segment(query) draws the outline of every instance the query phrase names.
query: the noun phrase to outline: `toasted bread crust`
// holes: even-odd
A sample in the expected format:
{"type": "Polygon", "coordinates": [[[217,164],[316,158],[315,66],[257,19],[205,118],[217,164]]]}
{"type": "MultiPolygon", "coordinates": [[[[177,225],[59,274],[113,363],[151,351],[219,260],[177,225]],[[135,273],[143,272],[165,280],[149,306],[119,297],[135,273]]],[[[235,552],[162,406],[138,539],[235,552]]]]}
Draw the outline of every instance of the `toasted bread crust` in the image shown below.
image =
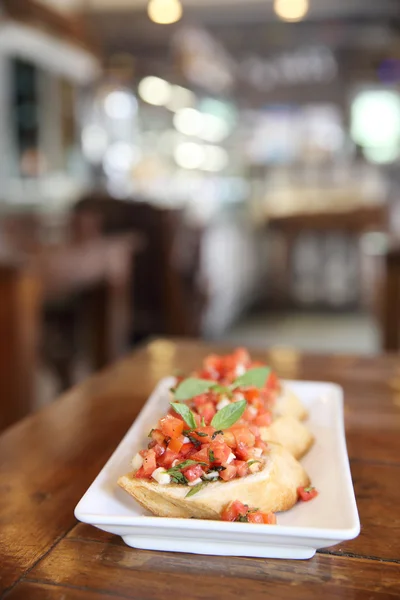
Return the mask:
{"type": "Polygon", "coordinates": [[[314,443],[314,437],[305,425],[292,416],[287,416],[276,418],[269,427],[261,427],[260,432],[261,438],[266,442],[272,442],[279,443],[290,451],[296,459],[299,459],[307,453],[314,443]]]}
{"type": "Polygon", "coordinates": [[[285,385],[281,394],[277,399],[272,409],[273,416],[277,418],[281,416],[283,417],[290,416],[295,418],[299,420],[305,420],[308,416],[308,412],[301,402],[299,398],[288,388],[285,385]]]}
{"type": "Polygon", "coordinates": [[[210,519],[219,520],[222,509],[231,501],[237,500],[266,512],[278,512],[290,509],[297,502],[297,487],[309,485],[310,479],[305,471],[288,450],[277,444],[270,444],[264,468],[258,473],[226,482],[217,482],[211,483],[189,498],[185,497],[191,488],[180,485],[171,485],[163,486],[153,481],[142,479],[135,479],[133,473],[122,476],[117,483],[132,496],[144,507],[157,516],[166,517],[210,519]]]}

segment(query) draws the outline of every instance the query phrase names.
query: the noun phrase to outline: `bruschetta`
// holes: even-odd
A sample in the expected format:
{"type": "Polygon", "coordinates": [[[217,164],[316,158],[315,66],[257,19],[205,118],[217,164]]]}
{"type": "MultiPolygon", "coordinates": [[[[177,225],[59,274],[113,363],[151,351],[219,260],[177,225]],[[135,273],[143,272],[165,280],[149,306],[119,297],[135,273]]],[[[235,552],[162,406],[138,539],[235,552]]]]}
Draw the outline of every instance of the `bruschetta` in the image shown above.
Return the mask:
{"type": "Polygon", "coordinates": [[[257,507],[260,512],[268,513],[289,510],[298,500],[297,488],[309,485],[309,477],[303,468],[285,448],[277,444],[271,444],[259,459],[260,469],[243,477],[235,477],[227,481],[220,480],[213,482],[213,478],[202,482],[201,488],[192,496],[193,487],[176,483],[161,483],[151,478],[137,478],[137,471],[121,477],[117,483],[145,508],[155,515],[165,517],[211,519],[219,520],[225,508],[232,500],[237,500],[246,505],[257,507]]]}

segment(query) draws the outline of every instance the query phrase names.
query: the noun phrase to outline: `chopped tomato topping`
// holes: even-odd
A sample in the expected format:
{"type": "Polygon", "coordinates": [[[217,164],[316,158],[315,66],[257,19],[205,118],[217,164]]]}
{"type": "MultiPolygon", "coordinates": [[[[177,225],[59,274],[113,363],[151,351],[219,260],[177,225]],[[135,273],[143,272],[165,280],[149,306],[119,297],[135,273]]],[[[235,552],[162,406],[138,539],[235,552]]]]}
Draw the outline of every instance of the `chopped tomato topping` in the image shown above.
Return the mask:
{"type": "Polygon", "coordinates": [[[168,444],[168,448],[173,452],[178,453],[180,452],[184,444],[184,438],[183,436],[179,436],[179,438],[172,438],[168,444]]]}
{"type": "Polygon", "coordinates": [[[263,519],[265,524],[276,524],[277,522],[276,516],[274,512],[273,514],[272,512],[270,513],[262,513],[263,515],[263,519]]]}
{"type": "Polygon", "coordinates": [[[237,473],[237,470],[235,466],[231,465],[227,465],[224,470],[219,472],[220,477],[225,481],[228,481],[236,477],[237,473]]]}
{"type": "Polygon", "coordinates": [[[214,462],[221,464],[225,464],[229,457],[231,453],[231,449],[226,444],[217,441],[213,441],[210,445],[210,449],[214,456],[214,462]]]}
{"type": "Polygon", "coordinates": [[[256,417],[253,422],[256,426],[261,427],[268,427],[271,425],[272,421],[272,417],[270,412],[266,412],[263,414],[261,414],[256,417]]]}
{"type": "Polygon", "coordinates": [[[171,415],[167,415],[167,416],[160,420],[160,424],[162,433],[167,437],[174,438],[178,438],[181,436],[184,429],[184,422],[181,420],[171,415]]]}
{"type": "Polygon", "coordinates": [[[164,445],[156,444],[155,445],[153,448],[156,455],[158,457],[164,454],[166,450],[164,445]]]}
{"type": "Polygon", "coordinates": [[[174,460],[178,459],[179,455],[178,453],[172,451],[171,449],[167,448],[164,454],[158,458],[158,465],[168,469],[169,468],[171,467],[174,460]]]}
{"type": "Polygon", "coordinates": [[[165,439],[165,435],[163,433],[160,429],[153,429],[150,434],[152,440],[161,445],[163,444],[165,439]]]}
{"type": "Polygon", "coordinates": [[[252,455],[248,446],[242,442],[239,442],[235,451],[236,456],[241,460],[246,461],[252,456],[252,455]]]}
{"type": "Polygon", "coordinates": [[[204,475],[204,472],[201,466],[202,465],[192,465],[185,469],[184,470],[183,472],[185,476],[188,480],[190,482],[194,481],[204,475]]]}
{"type": "Polygon", "coordinates": [[[260,391],[256,388],[248,388],[242,392],[244,396],[248,403],[252,404],[254,400],[255,401],[258,400],[260,396],[260,391]]]}
{"type": "Polygon", "coordinates": [[[231,448],[235,448],[236,446],[236,439],[232,431],[228,430],[224,430],[226,431],[223,431],[223,441],[231,448]]]}
{"type": "Polygon", "coordinates": [[[192,443],[185,443],[181,448],[180,453],[183,457],[187,457],[195,453],[196,453],[197,450],[194,444],[192,443]]]}
{"type": "Polygon", "coordinates": [[[297,488],[297,493],[299,498],[303,501],[309,501],[316,497],[318,494],[318,492],[314,487],[310,486],[306,487],[302,486],[297,488]]]}
{"type": "Polygon", "coordinates": [[[142,466],[136,471],[135,476],[136,478],[141,479],[147,479],[151,477],[151,474],[145,474],[145,472],[143,466],[142,466]]]}
{"type": "Polygon", "coordinates": [[[260,511],[252,511],[254,512],[249,512],[247,515],[248,521],[252,523],[263,524],[264,524],[264,522],[263,513],[260,511]]]}
{"type": "Polygon", "coordinates": [[[236,467],[237,471],[237,476],[240,477],[244,477],[248,475],[250,471],[249,472],[249,467],[246,461],[239,460],[235,460],[232,464],[236,467]]]}
{"type": "Polygon", "coordinates": [[[206,445],[199,451],[191,455],[191,459],[200,462],[204,462],[208,464],[211,462],[209,454],[209,445],[206,445]]]}
{"type": "Polygon", "coordinates": [[[196,428],[196,430],[190,433],[190,436],[202,443],[202,444],[209,443],[212,441],[212,435],[216,432],[215,428],[208,426],[204,427],[200,427],[196,428]]]}
{"type": "Polygon", "coordinates": [[[224,509],[221,514],[221,519],[225,521],[235,521],[239,515],[245,516],[248,511],[248,507],[241,502],[237,500],[227,505],[224,509]]]}
{"type": "Polygon", "coordinates": [[[206,423],[210,423],[217,412],[216,407],[213,402],[206,402],[206,403],[199,406],[197,410],[199,415],[204,418],[204,419],[206,423]]]}
{"type": "Polygon", "coordinates": [[[143,459],[143,466],[142,464],[143,470],[145,475],[151,475],[156,468],[157,468],[156,455],[154,449],[149,449],[151,450],[148,450],[146,455],[143,459]]]}
{"type": "Polygon", "coordinates": [[[237,446],[240,443],[247,445],[245,446],[254,447],[256,439],[254,434],[250,431],[248,427],[240,426],[242,427],[232,427],[231,430],[235,437],[237,446]]]}

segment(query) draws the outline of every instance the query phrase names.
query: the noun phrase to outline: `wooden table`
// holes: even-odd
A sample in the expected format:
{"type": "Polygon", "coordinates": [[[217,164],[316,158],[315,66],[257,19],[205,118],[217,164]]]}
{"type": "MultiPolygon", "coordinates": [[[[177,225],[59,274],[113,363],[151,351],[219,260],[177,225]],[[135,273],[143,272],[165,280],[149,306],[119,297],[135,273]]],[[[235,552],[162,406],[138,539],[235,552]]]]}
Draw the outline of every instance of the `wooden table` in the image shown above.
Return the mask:
{"type": "Polygon", "coordinates": [[[177,368],[193,369],[208,351],[227,350],[198,341],[155,340],[128,358],[69,392],[45,410],[26,419],[2,434],[0,444],[0,590],[8,600],[62,600],[99,600],[109,598],[161,599],[174,598],[235,600],[239,597],[255,600],[274,599],[384,599],[400,597],[400,358],[391,355],[375,357],[302,355],[290,350],[275,350],[253,353],[270,362],[283,377],[335,381],[345,389],[347,441],[362,528],[358,539],[321,551],[310,561],[298,561],[213,557],[134,550],[124,545],[121,539],[76,522],[73,515],[74,507],[132,422],[157,381],[177,368]]]}

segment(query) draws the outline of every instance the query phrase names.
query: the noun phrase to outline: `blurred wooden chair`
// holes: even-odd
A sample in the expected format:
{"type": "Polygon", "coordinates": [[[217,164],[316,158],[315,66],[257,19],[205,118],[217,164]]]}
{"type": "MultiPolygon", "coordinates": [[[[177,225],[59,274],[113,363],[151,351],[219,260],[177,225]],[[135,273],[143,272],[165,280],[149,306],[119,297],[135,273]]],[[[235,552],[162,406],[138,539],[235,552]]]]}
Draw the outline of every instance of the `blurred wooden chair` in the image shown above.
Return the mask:
{"type": "Polygon", "coordinates": [[[158,208],[147,202],[125,201],[114,199],[105,194],[93,193],[82,199],[75,208],[75,214],[90,212],[96,213],[102,224],[103,231],[107,234],[135,231],[140,233],[146,239],[146,246],[135,261],[135,275],[132,296],[136,316],[132,334],[132,341],[156,334],[183,335],[199,335],[202,315],[206,301],[206,294],[200,283],[200,250],[203,231],[191,228],[185,224],[183,211],[158,208]]]}

